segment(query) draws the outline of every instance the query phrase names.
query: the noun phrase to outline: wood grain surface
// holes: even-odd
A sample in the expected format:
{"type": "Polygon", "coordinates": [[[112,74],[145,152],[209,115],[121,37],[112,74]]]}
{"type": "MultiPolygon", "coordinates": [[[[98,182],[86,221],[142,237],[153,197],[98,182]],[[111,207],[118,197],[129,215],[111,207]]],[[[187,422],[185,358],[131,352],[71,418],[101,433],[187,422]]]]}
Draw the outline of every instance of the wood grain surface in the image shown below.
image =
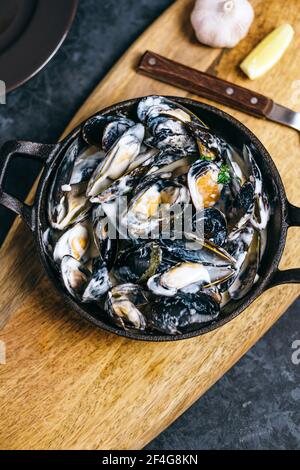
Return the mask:
{"type": "MultiPolygon", "coordinates": [[[[6,343],[6,365],[0,365],[0,449],[139,449],[167,427],[229,369],[271,326],[283,313],[300,292],[300,287],[293,285],[277,287],[267,292],[240,316],[220,329],[204,336],[181,342],[158,344],[130,341],[101,331],[87,324],[66,308],[42,272],[29,231],[17,219],[1,250],[0,291],[0,339],[6,343]]],[[[150,50],[193,67],[216,75],[266,95],[280,103],[300,111],[299,68],[296,58],[299,54],[300,42],[300,9],[298,0],[288,0],[283,9],[281,0],[253,0],[256,16],[248,37],[232,50],[215,50],[200,45],[196,42],[189,21],[193,0],[179,0],[138,39],[95,90],[74,118],[66,132],[98,109],[124,99],[152,93],[188,96],[185,92],[135,73],[136,66],[145,50],[150,50]],[[296,30],[295,38],[283,60],[264,77],[253,82],[246,79],[238,69],[238,65],[248,52],[272,29],[285,21],[290,22],[296,30]]],[[[283,179],[290,201],[299,207],[300,155],[299,136],[296,132],[270,122],[266,122],[223,107],[257,134],[272,155],[283,179]]],[[[291,228],[281,268],[300,266],[299,232],[291,228]]]]}

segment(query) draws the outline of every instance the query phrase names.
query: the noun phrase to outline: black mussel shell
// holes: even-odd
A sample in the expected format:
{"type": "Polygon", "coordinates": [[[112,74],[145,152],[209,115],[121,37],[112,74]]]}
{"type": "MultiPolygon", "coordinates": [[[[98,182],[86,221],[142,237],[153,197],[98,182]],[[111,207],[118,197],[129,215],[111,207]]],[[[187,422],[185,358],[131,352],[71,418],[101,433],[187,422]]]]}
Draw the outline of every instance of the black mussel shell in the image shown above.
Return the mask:
{"type": "Polygon", "coordinates": [[[228,266],[234,264],[234,260],[227,251],[209,242],[193,239],[181,238],[183,239],[165,239],[161,240],[161,244],[163,255],[163,260],[164,260],[170,263],[173,261],[173,266],[177,262],[190,262],[203,263],[204,265],[219,266],[228,266]]]}
{"type": "Polygon", "coordinates": [[[89,283],[86,288],[83,294],[83,302],[99,302],[104,295],[108,292],[111,287],[108,270],[106,265],[103,261],[101,257],[94,259],[93,262],[92,271],[92,276],[89,283]]]}
{"type": "Polygon", "coordinates": [[[196,295],[186,294],[169,297],[160,298],[149,306],[146,310],[146,315],[150,326],[154,329],[167,334],[180,334],[190,330],[198,328],[215,320],[218,316],[220,312],[220,305],[212,297],[204,293],[200,293],[196,295]]]}
{"type": "Polygon", "coordinates": [[[162,261],[162,251],[158,243],[154,242],[150,242],[139,246],[134,246],[119,253],[115,265],[114,270],[116,277],[125,282],[134,283],[145,283],[152,276],[157,273],[159,267],[162,261]]]}
{"type": "Polygon", "coordinates": [[[84,124],[82,128],[82,136],[86,143],[90,145],[94,145],[99,147],[101,145],[103,130],[105,126],[114,118],[111,116],[96,115],[88,119],[84,124]]]}
{"type": "Polygon", "coordinates": [[[117,116],[114,120],[107,124],[103,132],[102,145],[103,151],[107,152],[111,149],[114,144],[122,135],[125,132],[131,127],[135,125],[135,122],[125,117],[121,116],[117,116]]]}
{"type": "Polygon", "coordinates": [[[85,142],[90,145],[98,147],[104,145],[103,149],[107,151],[122,134],[130,127],[135,123],[124,116],[120,114],[115,115],[97,115],[90,118],[83,124],[82,129],[82,136],[85,142]],[[116,126],[111,127],[107,128],[107,131],[105,132],[107,126],[113,123],[116,123],[116,126]],[[102,141],[103,137],[105,139],[102,141]]]}
{"type": "Polygon", "coordinates": [[[92,214],[93,220],[93,228],[94,240],[102,259],[106,264],[109,271],[110,271],[114,263],[117,254],[118,246],[118,239],[109,236],[109,223],[106,217],[102,211],[101,205],[95,207],[92,214]]]}
{"type": "Polygon", "coordinates": [[[225,217],[221,211],[215,208],[207,208],[202,211],[198,211],[193,218],[193,228],[196,232],[198,226],[203,231],[204,239],[209,241],[218,246],[224,246],[226,242],[228,233],[227,226],[227,222],[225,217]]]}
{"type": "Polygon", "coordinates": [[[202,158],[212,160],[220,158],[224,151],[227,145],[225,141],[214,133],[208,128],[198,123],[192,122],[190,123],[186,123],[186,125],[191,134],[197,139],[199,150],[202,158]]]}
{"type": "Polygon", "coordinates": [[[230,216],[230,227],[242,227],[250,218],[254,211],[255,203],[255,190],[253,184],[249,181],[244,183],[235,199],[233,201],[230,216]]]}

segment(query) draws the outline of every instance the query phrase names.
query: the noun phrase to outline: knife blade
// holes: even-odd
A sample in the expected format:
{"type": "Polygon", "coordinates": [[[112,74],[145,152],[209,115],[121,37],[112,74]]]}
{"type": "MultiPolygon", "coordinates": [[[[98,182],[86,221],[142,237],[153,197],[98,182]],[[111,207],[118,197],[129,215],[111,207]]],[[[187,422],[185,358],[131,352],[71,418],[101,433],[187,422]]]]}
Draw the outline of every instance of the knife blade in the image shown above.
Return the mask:
{"type": "Polygon", "coordinates": [[[274,102],[272,99],[253,91],[230,82],[192,68],[166,58],[148,50],[143,56],[137,70],[141,73],[150,77],[178,87],[200,96],[234,108],[259,118],[264,118],[282,124],[300,131],[300,114],[274,102]]]}

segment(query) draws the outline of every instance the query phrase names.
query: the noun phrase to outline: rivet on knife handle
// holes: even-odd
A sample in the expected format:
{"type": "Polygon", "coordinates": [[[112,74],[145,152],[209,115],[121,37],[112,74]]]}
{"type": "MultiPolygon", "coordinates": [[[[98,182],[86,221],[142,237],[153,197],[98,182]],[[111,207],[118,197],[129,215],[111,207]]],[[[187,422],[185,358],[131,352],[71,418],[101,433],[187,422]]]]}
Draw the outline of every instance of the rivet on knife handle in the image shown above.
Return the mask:
{"type": "Polygon", "coordinates": [[[198,95],[229,106],[248,113],[257,117],[266,117],[273,106],[273,100],[255,92],[226,81],[208,74],[186,66],[151,52],[147,51],[143,56],[137,70],[150,77],[167,83],[183,89],[198,95]]]}

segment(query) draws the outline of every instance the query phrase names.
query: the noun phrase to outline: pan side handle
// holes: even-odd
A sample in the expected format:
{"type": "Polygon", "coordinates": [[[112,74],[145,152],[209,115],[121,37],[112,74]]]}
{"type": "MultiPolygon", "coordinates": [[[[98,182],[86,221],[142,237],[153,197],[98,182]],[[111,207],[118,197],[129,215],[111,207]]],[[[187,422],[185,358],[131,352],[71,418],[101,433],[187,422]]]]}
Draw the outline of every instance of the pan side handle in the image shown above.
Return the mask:
{"type": "MultiPolygon", "coordinates": [[[[282,270],[277,270],[272,278],[271,282],[267,287],[270,288],[278,285],[287,284],[296,284],[300,283],[300,268],[292,268],[294,269],[282,270]]],[[[300,227],[300,208],[288,203],[288,207],[287,222],[289,227],[300,227]]]]}
{"type": "Polygon", "coordinates": [[[57,150],[60,144],[52,145],[21,141],[8,141],[0,148],[0,204],[11,210],[20,216],[31,230],[32,232],[34,229],[34,217],[33,219],[34,204],[31,206],[21,201],[4,190],[5,181],[10,161],[16,156],[20,156],[34,160],[37,160],[41,162],[45,165],[52,159],[53,155],[57,150]]]}

